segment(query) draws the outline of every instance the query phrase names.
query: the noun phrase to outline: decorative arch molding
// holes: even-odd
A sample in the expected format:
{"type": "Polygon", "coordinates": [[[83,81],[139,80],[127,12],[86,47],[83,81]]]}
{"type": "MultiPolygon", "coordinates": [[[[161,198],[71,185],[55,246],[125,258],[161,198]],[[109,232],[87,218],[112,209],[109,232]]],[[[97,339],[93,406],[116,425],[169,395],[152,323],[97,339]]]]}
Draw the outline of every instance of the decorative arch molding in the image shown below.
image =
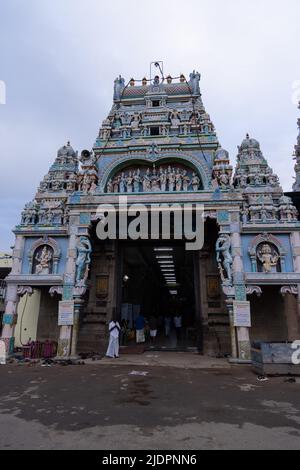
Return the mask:
{"type": "Polygon", "coordinates": [[[44,237],[37,240],[31,245],[31,248],[28,254],[29,264],[29,273],[31,274],[32,272],[34,259],[34,255],[37,249],[45,245],[49,247],[53,250],[53,274],[57,274],[58,269],[58,265],[61,255],[61,250],[56,240],[47,236],[44,236],[44,237]]]}
{"type": "Polygon", "coordinates": [[[133,164],[140,164],[144,166],[156,164],[156,165],[169,163],[171,161],[183,164],[189,167],[197,173],[201,180],[203,188],[203,190],[208,190],[212,189],[211,176],[209,169],[200,159],[193,155],[176,151],[166,152],[156,154],[150,157],[142,154],[122,155],[122,157],[115,159],[100,172],[99,177],[99,192],[105,192],[106,185],[110,178],[111,178],[118,172],[133,164]]]}
{"type": "Polygon", "coordinates": [[[278,251],[280,258],[281,271],[286,272],[285,264],[285,260],[287,253],[285,249],[279,239],[273,235],[268,233],[264,233],[255,237],[252,241],[249,247],[248,252],[251,259],[252,269],[253,273],[258,271],[257,260],[257,252],[259,245],[264,244],[270,244],[274,246],[278,251]]]}

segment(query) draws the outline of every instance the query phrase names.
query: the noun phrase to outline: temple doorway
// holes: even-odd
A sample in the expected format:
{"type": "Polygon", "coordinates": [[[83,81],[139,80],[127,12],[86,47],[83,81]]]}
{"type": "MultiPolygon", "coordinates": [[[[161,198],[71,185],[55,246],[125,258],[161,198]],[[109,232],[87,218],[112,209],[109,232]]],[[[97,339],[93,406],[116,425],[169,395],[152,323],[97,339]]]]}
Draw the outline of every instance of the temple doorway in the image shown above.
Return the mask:
{"type": "Polygon", "coordinates": [[[184,351],[197,348],[201,350],[199,324],[199,312],[195,290],[195,281],[196,263],[195,252],[186,251],[184,242],[167,242],[139,241],[131,242],[127,241],[119,244],[120,264],[119,319],[122,325],[121,344],[125,346],[135,345],[137,341],[136,330],[138,329],[139,315],[144,317],[145,327],[145,342],[140,343],[150,350],[175,350],[184,351]],[[155,337],[153,331],[157,332],[155,337]]]}

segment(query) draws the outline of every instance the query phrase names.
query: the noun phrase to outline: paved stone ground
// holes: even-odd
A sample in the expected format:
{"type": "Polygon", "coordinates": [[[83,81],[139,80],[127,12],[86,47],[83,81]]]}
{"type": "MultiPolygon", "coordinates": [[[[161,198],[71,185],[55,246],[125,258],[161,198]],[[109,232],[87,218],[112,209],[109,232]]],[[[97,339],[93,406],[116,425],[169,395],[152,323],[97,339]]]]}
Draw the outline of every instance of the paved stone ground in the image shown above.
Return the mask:
{"type": "Polygon", "coordinates": [[[274,378],[265,383],[260,383],[248,367],[235,367],[209,370],[197,369],[122,365],[114,364],[42,367],[38,365],[31,366],[14,364],[0,367],[0,449],[103,449],[107,450],[132,449],[300,449],[300,384],[284,383],[285,378],[274,378]]]}

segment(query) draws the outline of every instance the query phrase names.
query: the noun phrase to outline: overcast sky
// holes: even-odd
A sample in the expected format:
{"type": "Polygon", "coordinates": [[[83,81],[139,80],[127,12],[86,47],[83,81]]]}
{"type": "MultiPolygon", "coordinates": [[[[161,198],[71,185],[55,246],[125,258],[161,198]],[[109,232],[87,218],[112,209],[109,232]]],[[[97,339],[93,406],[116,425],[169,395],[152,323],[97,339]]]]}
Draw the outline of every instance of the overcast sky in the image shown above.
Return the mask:
{"type": "Polygon", "coordinates": [[[300,4],[299,0],[187,0],[116,0],[112,1],[92,0],[0,0],[0,79],[6,83],[7,90],[6,105],[0,105],[0,149],[1,161],[0,210],[0,250],[8,250],[13,243],[12,228],[20,219],[20,213],[25,203],[32,199],[40,181],[55,158],[57,149],[69,140],[75,149],[91,148],[97,135],[100,124],[109,111],[112,103],[113,81],[121,73],[127,80],[132,76],[138,79],[149,74],[149,63],[154,60],[163,60],[166,73],[178,76],[181,72],[187,76],[195,68],[202,74],[201,89],[205,106],[215,125],[221,144],[230,152],[231,160],[235,163],[237,147],[248,132],[260,141],[262,149],[270,164],[278,174],[286,191],[292,187],[293,167],[292,155],[297,135],[296,121],[299,114],[295,102],[296,95],[300,96],[300,4]]]}

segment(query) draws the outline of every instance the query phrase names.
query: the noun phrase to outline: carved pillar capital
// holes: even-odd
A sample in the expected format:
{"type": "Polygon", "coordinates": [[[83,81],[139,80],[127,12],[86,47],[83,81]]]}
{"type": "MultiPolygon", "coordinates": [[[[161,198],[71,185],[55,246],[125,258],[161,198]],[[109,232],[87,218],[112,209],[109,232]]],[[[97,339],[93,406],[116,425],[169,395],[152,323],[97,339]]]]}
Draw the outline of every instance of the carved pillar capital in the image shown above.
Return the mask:
{"type": "Polygon", "coordinates": [[[256,294],[259,297],[261,297],[262,293],[262,291],[261,287],[257,286],[248,286],[247,285],[246,290],[247,295],[252,295],[256,294]]]}
{"type": "Polygon", "coordinates": [[[19,286],[17,290],[17,293],[20,298],[26,294],[28,294],[30,297],[33,293],[33,291],[32,287],[28,286],[19,286]]]}
{"type": "Polygon", "coordinates": [[[280,292],[283,297],[289,294],[293,295],[298,296],[298,287],[296,286],[291,285],[289,286],[283,286],[280,291],[280,292]]]}

